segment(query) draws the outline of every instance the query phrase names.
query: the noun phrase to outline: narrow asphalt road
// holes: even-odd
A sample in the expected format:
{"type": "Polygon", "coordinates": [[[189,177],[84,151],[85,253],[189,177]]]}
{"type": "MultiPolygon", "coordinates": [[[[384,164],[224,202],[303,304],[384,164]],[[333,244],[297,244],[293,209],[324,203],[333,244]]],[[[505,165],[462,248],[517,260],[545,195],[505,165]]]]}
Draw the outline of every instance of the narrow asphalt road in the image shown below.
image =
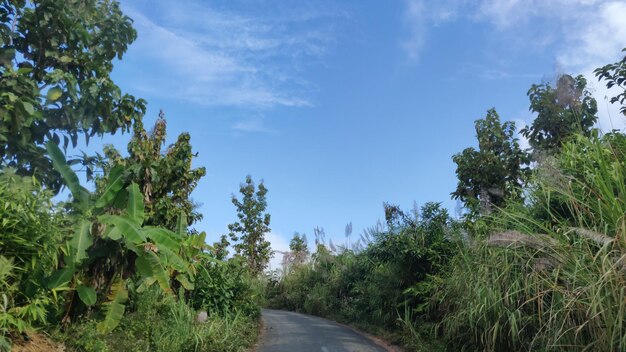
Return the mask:
{"type": "Polygon", "coordinates": [[[378,345],[368,338],[346,327],[324,319],[292,312],[263,309],[262,316],[264,327],[258,352],[386,352],[386,349],[378,345]]]}

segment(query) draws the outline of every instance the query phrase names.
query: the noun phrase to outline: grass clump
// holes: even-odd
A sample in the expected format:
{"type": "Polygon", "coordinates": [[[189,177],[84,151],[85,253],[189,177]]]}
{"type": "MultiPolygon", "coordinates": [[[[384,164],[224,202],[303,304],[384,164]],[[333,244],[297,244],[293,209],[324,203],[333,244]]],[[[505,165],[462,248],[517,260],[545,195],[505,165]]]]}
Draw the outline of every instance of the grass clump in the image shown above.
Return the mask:
{"type": "Polygon", "coordinates": [[[450,343],[466,348],[493,351],[526,350],[553,351],[584,351],[626,351],[626,188],[626,136],[619,134],[610,134],[600,138],[580,138],[564,146],[561,154],[542,163],[531,186],[531,201],[525,204],[513,204],[485,219],[489,233],[455,258],[453,268],[439,292],[440,309],[446,312],[438,328],[450,343]]]}

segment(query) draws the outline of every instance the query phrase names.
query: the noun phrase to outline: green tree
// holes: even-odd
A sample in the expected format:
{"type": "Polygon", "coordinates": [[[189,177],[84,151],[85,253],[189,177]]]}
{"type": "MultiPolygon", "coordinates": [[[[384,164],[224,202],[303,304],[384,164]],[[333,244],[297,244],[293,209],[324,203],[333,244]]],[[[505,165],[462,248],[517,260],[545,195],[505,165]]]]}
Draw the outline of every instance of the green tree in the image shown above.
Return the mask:
{"type": "Polygon", "coordinates": [[[202,215],[195,210],[196,206],[190,197],[198,182],[207,173],[204,167],[192,169],[192,161],[195,155],[192,151],[189,133],[181,133],[176,142],[162,151],[166,137],[166,121],[162,110],[151,132],[146,131],[141,120],[136,120],[133,128],[134,134],[128,145],[128,157],[122,157],[118,151],[110,145],[105,148],[105,153],[109,160],[109,164],[105,166],[105,173],[117,165],[123,166],[129,173],[125,184],[137,183],[143,194],[143,199],[146,206],[146,218],[143,222],[147,225],[162,226],[175,231],[178,226],[178,221],[182,213],[188,223],[184,225],[190,225],[201,219],[202,215]]]}
{"type": "Polygon", "coordinates": [[[500,118],[495,109],[490,109],[484,119],[480,119],[475,122],[476,135],[478,140],[478,150],[472,147],[467,148],[460,153],[454,155],[452,159],[457,165],[456,173],[458,180],[457,188],[452,194],[452,198],[461,200],[473,213],[490,212],[493,206],[498,207],[502,206],[507,198],[520,198],[523,182],[529,171],[528,165],[529,157],[520,147],[515,134],[516,130],[513,122],[501,122],[500,118]]]}
{"type": "Polygon", "coordinates": [[[223,260],[227,257],[229,253],[228,248],[230,244],[226,235],[222,235],[219,241],[218,242],[214,242],[212,250],[214,258],[219,260],[223,260]]]}
{"type": "MultiPolygon", "coordinates": [[[[620,103],[622,106],[620,110],[622,114],[626,115],[626,54],[623,59],[614,63],[606,65],[593,71],[599,80],[606,80],[606,85],[609,89],[616,87],[622,91],[616,96],[610,99],[610,103],[620,103]]],[[[626,47],[621,51],[626,53],[626,47]]]]}
{"type": "Polygon", "coordinates": [[[293,237],[290,241],[289,247],[290,251],[289,261],[288,265],[298,265],[303,264],[306,260],[309,254],[309,252],[306,235],[304,234],[300,235],[297,231],[293,237]]]}
{"type": "Polygon", "coordinates": [[[561,75],[558,79],[554,88],[549,84],[532,85],[528,93],[530,101],[530,110],[537,114],[532,124],[521,130],[522,135],[527,138],[531,146],[536,150],[552,154],[560,149],[563,143],[574,134],[578,133],[589,136],[597,119],[597,102],[586,88],[587,82],[582,75],[575,77],[568,75],[561,75]]]}
{"type": "Polygon", "coordinates": [[[133,120],[140,118],[145,111],[145,101],[123,93],[110,77],[114,58],[120,58],[137,36],[132,26],[132,20],[123,14],[117,1],[77,0],[0,1],[0,168],[9,167],[15,168],[20,175],[35,175],[49,187],[58,190],[61,185],[61,179],[46,156],[45,143],[50,140],[67,148],[70,143],[75,148],[79,135],[84,135],[87,144],[91,136],[128,130],[133,120]]]}
{"type": "Polygon", "coordinates": [[[266,211],[267,206],[266,195],[268,191],[261,181],[257,191],[251,176],[248,175],[244,183],[240,185],[241,201],[235,196],[232,196],[232,202],[236,208],[239,221],[229,225],[229,236],[233,242],[237,242],[233,246],[237,254],[246,258],[247,264],[250,271],[254,274],[259,274],[266,268],[272,255],[273,255],[269,242],[265,240],[265,234],[270,232],[270,215],[266,211]]]}

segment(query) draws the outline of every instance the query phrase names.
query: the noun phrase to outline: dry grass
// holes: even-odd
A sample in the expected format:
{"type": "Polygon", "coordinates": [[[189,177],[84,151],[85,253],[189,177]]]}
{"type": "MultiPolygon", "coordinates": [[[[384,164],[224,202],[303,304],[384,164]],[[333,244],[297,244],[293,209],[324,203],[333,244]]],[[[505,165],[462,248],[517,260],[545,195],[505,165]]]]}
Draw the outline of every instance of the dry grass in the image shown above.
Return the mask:
{"type": "Polygon", "coordinates": [[[47,336],[41,333],[35,332],[27,332],[28,339],[17,339],[13,341],[12,352],[64,352],[67,350],[63,344],[56,342],[52,340],[47,336]]]}

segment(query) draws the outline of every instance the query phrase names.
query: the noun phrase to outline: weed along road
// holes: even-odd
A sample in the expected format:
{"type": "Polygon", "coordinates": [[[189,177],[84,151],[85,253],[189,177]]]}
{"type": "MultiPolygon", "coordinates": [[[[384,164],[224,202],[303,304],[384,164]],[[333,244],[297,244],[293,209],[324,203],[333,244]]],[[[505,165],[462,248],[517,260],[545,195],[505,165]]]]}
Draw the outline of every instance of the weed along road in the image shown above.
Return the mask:
{"type": "Polygon", "coordinates": [[[321,318],[285,311],[263,309],[262,316],[264,327],[258,352],[386,352],[387,350],[365,336],[349,328],[321,318]]]}

